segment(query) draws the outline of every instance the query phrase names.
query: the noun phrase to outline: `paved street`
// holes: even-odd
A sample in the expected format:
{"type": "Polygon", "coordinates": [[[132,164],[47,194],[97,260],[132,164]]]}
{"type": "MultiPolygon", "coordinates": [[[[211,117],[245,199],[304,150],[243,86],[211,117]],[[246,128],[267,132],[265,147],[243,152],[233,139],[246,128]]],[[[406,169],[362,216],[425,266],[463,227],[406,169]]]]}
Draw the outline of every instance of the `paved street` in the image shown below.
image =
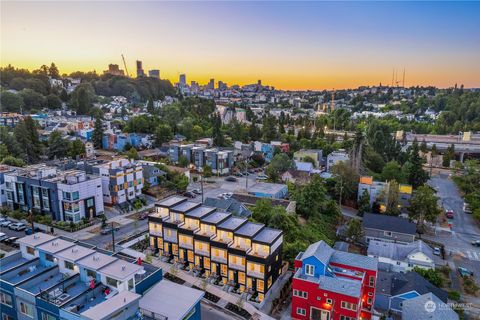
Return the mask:
{"type": "Polygon", "coordinates": [[[440,173],[429,179],[429,184],[437,190],[437,195],[441,204],[446,209],[454,210],[454,217],[451,221],[453,225],[452,232],[447,232],[443,231],[438,233],[434,238],[430,237],[430,239],[443,243],[445,246],[447,253],[451,252],[460,256],[459,258],[455,260],[456,267],[464,267],[473,271],[478,282],[480,282],[480,248],[471,245],[471,241],[480,238],[480,229],[474,220],[471,214],[467,214],[463,212],[463,199],[460,194],[458,189],[447,173],[440,173]]]}
{"type": "Polygon", "coordinates": [[[227,312],[203,301],[201,303],[201,313],[202,319],[222,320],[243,319],[239,316],[235,316],[231,313],[225,313],[227,312]]]}

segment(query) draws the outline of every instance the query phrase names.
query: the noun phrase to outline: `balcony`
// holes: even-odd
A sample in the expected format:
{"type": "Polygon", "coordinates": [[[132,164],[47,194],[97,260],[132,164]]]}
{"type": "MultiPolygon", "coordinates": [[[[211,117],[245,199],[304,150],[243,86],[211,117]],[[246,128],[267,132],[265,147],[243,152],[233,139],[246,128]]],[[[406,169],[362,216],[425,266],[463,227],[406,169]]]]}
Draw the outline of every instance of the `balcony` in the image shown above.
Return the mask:
{"type": "Polygon", "coordinates": [[[176,231],[173,231],[169,233],[167,232],[164,233],[164,241],[167,241],[173,243],[177,243],[177,235],[176,231]]]}
{"type": "Polygon", "coordinates": [[[195,254],[197,254],[209,257],[210,255],[210,254],[209,250],[203,249],[195,248],[195,254]]]}
{"type": "Polygon", "coordinates": [[[214,255],[212,254],[210,258],[211,258],[211,261],[217,262],[225,264],[227,263],[227,258],[219,255],[214,255]]]}
{"type": "Polygon", "coordinates": [[[193,242],[185,242],[181,241],[180,243],[179,241],[179,247],[188,249],[193,250],[193,242]]]}
{"type": "Polygon", "coordinates": [[[247,276],[249,276],[262,279],[264,278],[264,273],[259,271],[260,270],[253,269],[255,270],[251,270],[247,269],[247,276]]]}
{"type": "Polygon", "coordinates": [[[234,248],[232,249],[242,250],[250,254],[251,248],[252,247],[244,243],[239,243],[231,242],[233,243],[229,244],[229,247],[234,248]]]}

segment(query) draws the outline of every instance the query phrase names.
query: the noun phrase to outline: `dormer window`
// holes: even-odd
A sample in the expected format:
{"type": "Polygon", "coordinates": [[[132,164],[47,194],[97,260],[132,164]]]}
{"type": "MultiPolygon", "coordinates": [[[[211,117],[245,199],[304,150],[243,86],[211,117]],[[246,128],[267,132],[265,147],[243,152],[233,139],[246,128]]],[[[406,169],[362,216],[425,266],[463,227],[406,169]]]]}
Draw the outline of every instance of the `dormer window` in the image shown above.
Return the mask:
{"type": "Polygon", "coordinates": [[[313,265],[306,264],[305,267],[305,274],[307,275],[314,276],[314,274],[315,266],[313,265]]]}

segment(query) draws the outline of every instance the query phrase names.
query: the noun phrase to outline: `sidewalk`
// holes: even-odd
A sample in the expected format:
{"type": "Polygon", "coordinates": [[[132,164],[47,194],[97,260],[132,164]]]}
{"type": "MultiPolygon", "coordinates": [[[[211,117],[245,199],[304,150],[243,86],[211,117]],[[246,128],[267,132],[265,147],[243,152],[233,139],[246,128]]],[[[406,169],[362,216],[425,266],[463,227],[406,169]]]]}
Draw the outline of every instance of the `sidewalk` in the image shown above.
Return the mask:
{"type": "MultiPolygon", "coordinates": [[[[182,270],[177,270],[177,274],[175,275],[190,284],[200,288],[206,287],[204,290],[221,298],[216,305],[222,306],[226,306],[227,303],[231,303],[237,305],[241,296],[236,296],[229,293],[216,286],[207,283],[205,287],[205,284],[202,278],[198,278],[191,275],[182,270]]],[[[265,320],[272,320],[275,319],[257,309],[252,305],[245,300],[242,307],[253,316],[252,317],[265,320]]],[[[163,262],[159,259],[153,256],[152,260],[152,264],[163,269],[164,273],[168,273],[173,266],[169,263],[163,262]]]]}

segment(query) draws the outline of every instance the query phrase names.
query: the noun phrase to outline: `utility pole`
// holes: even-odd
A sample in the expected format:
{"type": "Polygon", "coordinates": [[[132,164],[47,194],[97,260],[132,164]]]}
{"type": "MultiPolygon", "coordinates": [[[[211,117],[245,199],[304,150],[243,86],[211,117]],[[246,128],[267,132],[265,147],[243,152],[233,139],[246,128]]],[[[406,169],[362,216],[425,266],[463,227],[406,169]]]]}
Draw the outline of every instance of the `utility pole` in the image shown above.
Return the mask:
{"type": "Polygon", "coordinates": [[[115,241],[114,230],[115,232],[113,221],[111,224],[112,231],[111,229],[112,239],[112,249],[115,254],[115,241]]]}
{"type": "Polygon", "coordinates": [[[201,180],[200,178],[201,185],[201,189],[202,201],[202,205],[204,202],[204,196],[203,181],[203,174],[201,174],[200,176],[201,180]]]}
{"type": "Polygon", "coordinates": [[[245,169],[246,185],[246,190],[248,190],[248,161],[246,158],[245,163],[245,169]]]}
{"type": "Polygon", "coordinates": [[[29,217],[31,225],[32,230],[32,234],[35,233],[34,223],[33,212],[31,208],[29,211],[29,217]]]}

